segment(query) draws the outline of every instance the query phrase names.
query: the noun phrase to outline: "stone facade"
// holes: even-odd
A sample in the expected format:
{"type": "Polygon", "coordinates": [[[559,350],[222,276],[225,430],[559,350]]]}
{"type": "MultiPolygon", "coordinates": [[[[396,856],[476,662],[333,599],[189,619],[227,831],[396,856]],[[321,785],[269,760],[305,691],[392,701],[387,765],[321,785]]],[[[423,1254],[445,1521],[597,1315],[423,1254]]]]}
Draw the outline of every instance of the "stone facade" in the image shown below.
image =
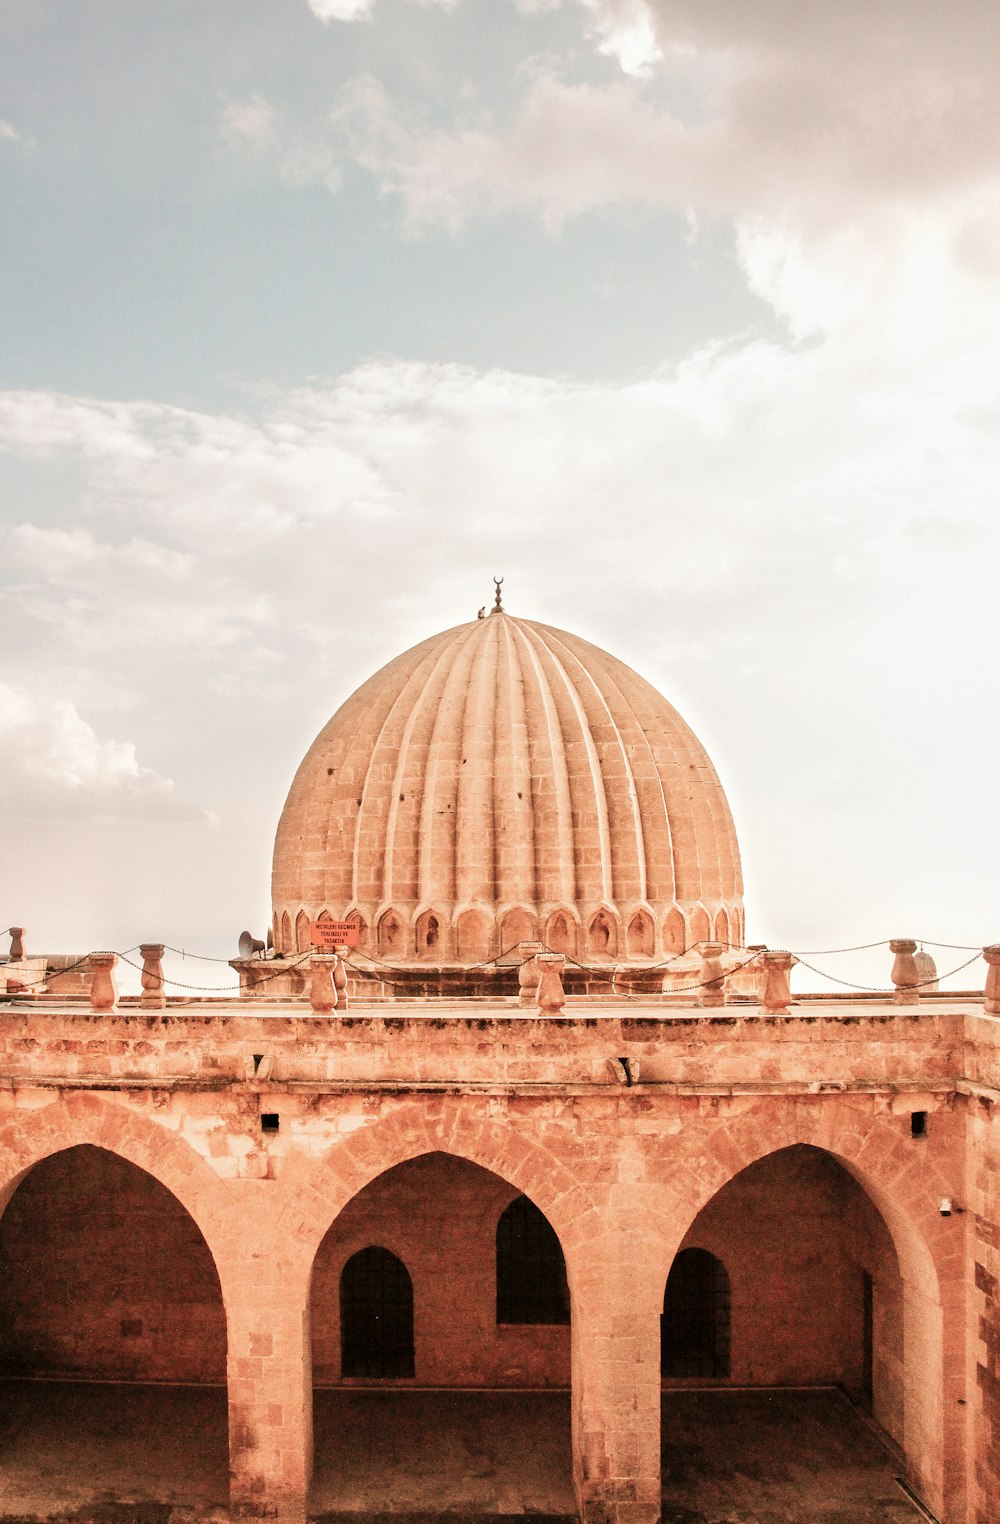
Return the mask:
{"type": "Polygon", "coordinates": [[[128,1002],[105,1014],[57,997],[21,997],[0,1012],[0,1201],[11,1203],[0,1222],[0,1349],[13,1370],[217,1382],[224,1361],[229,1399],[231,1499],[237,1515],[302,1521],[309,1496],[312,1386],[340,1382],[336,1285],[346,1258],[372,1241],[400,1254],[414,1282],[416,1381],[445,1386],[571,1386],[574,1474],[582,1520],[655,1521],[659,1512],[660,1320],[668,1271],[681,1247],[699,1245],[725,1262],[732,1286],[732,1383],[864,1382],[863,1275],[875,1288],[870,1377],[874,1417],[901,1446],[911,1482],[945,1524],[988,1524],[1000,1510],[997,1468],[997,1135],[998,1023],[978,1006],[939,995],[908,1008],[868,1001],[803,1001],[782,1017],[747,1008],[588,1004],[547,1020],[508,1003],[361,1009],[319,1016],[298,1005],[202,1002],[150,1011],[128,1002]],[[496,1326],[491,1236],[503,1207],[523,1192],[546,1214],[562,1245],[571,1297],[571,1326],[531,1330],[496,1326]],[[106,1269],[125,1237],[131,1259],[108,1280],[106,1269]],[[63,1313],[69,1280],[78,1288],[72,1328],[63,1313]],[[639,1077],[623,1085],[623,1058],[639,1077]]]}

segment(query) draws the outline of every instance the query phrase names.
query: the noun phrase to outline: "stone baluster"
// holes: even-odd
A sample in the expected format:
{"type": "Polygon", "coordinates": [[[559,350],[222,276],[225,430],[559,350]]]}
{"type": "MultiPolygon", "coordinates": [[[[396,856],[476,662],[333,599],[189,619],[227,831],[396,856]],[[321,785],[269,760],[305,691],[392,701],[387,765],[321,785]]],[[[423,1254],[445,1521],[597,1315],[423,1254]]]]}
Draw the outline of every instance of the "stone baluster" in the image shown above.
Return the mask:
{"type": "Polygon", "coordinates": [[[991,1015],[1000,1016],[1000,944],[994,944],[983,948],[983,956],[988,966],[984,992],[985,1012],[991,1015]]]}
{"type": "Polygon", "coordinates": [[[23,939],[26,929],[22,927],[10,927],[8,933],[11,937],[10,958],[11,962],[18,962],[24,959],[24,950],[23,939]]]}
{"type": "Polygon", "coordinates": [[[544,952],[544,944],[536,941],[525,941],[520,944],[520,951],[524,960],[518,971],[519,1005],[524,1008],[533,1008],[536,1004],[536,999],[541,973],[537,960],[538,954],[544,952]]]}
{"type": "Polygon", "coordinates": [[[723,944],[716,942],[705,942],[701,944],[700,953],[702,962],[701,977],[702,986],[699,997],[699,1002],[702,1007],[718,1007],[724,1005],[724,985],[725,977],[721,961],[724,949],[723,944]]]}
{"type": "Polygon", "coordinates": [[[759,959],[765,970],[765,985],[763,997],[763,1008],[765,1013],[777,1015],[787,1014],[791,1003],[790,972],[798,961],[792,954],[782,951],[764,951],[759,959]]]}
{"type": "Polygon", "coordinates": [[[336,962],[333,972],[333,983],[336,994],[336,1007],[338,1011],[347,1011],[349,1002],[347,969],[345,960],[350,951],[349,947],[345,945],[336,947],[336,962]]]}
{"type": "Polygon", "coordinates": [[[565,1003],[565,996],[561,976],[566,960],[563,954],[542,952],[535,955],[540,971],[540,976],[537,988],[537,1007],[540,1013],[547,1015],[556,1015],[561,1011],[565,1003]]]}
{"type": "Polygon", "coordinates": [[[141,1008],[152,1009],[163,1009],[166,1005],[162,960],[165,949],[164,944],[142,944],[139,949],[143,960],[141,979],[142,992],[139,1003],[141,1008]]]}
{"type": "Polygon", "coordinates": [[[915,940],[907,939],[892,939],[890,943],[890,949],[895,956],[890,977],[895,987],[894,1002],[901,1005],[916,1005],[919,1001],[919,974],[914,956],[917,945],[915,940]]]}
{"type": "Polygon", "coordinates": [[[90,1003],[93,1010],[99,1012],[107,1012],[117,1008],[118,993],[114,970],[118,961],[117,955],[111,952],[96,952],[89,955],[89,967],[92,975],[90,993],[90,1003]]]}
{"type": "Polygon", "coordinates": [[[334,986],[333,973],[337,956],[328,954],[315,954],[309,959],[310,981],[309,999],[312,1009],[317,1012],[328,1013],[337,1007],[337,992],[334,986]]]}

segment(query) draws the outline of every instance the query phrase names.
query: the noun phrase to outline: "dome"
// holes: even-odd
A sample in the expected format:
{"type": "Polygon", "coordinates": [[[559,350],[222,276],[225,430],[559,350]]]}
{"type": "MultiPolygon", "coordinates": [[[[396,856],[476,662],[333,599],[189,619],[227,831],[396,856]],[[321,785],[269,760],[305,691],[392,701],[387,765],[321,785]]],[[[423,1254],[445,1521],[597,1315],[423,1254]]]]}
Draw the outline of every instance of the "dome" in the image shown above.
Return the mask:
{"type": "Polygon", "coordinates": [[[668,956],[705,939],[743,942],[742,879],[735,829],[721,784],[703,747],[672,706],[634,671],[597,647],[569,633],[499,611],[434,636],[391,661],[357,690],[322,729],[296,773],[277,829],[272,878],[275,945],[280,954],[309,948],[309,920],[327,917],[358,922],[362,948],[387,960],[472,965],[531,939],[585,960],[646,961],[668,956]]]}

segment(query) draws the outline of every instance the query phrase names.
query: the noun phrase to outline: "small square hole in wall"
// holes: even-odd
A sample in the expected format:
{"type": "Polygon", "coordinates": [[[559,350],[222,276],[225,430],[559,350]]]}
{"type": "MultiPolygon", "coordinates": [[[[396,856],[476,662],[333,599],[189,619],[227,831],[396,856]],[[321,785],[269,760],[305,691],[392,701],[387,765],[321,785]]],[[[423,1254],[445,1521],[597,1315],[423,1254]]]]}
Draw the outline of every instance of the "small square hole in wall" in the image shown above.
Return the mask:
{"type": "Polygon", "coordinates": [[[912,1112],[910,1116],[911,1126],[911,1138],[923,1138],[927,1136],[928,1113],[922,1110],[912,1112]]]}
{"type": "Polygon", "coordinates": [[[261,1113],[261,1127],[263,1132],[277,1132],[280,1127],[280,1116],[276,1113],[261,1113]]]}

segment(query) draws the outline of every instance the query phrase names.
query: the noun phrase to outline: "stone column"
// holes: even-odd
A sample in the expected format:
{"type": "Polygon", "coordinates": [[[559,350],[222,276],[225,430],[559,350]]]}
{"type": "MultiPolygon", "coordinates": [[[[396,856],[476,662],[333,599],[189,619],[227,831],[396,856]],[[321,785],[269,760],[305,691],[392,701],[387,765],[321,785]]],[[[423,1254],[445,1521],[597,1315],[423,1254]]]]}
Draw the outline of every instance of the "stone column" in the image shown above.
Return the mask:
{"type": "Polygon", "coordinates": [[[163,1009],[166,1005],[162,964],[162,959],[165,949],[164,944],[142,944],[139,949],[143,960],[141,980],[142,992],[139,1003],[142,1008],[163,1009]]]}
{"type": "Polygon", "coordinates": [[[540,976],[540,969],[537,962],[537,955],[545,950],[543,943],[535,941],[525,941],[520,944],[520,951],[524,959],[518,971],[519,1005],[523,1008],[533,1008],[537,1005],[536,997],[540,976]]]}
{"type": "Polygon", "coordinates": [[[25,928],[21,927],[12,927],[8,929],[8,934],[11,938],[10,957],[11,962],[19,962],[25,958],[23,940],[25,928]]]}
{"type": "Polygon", "coordinates": [[[1000,944],[994,944],[983,948],[983,956],[988,966],[984,992],[985,1013],[1000,1016],[1000,944]]]}
{"type": "Polygon", "coordinates": [[[336,955],[326,954],[315,954],[309,959],[310,983],[309,998],[313,1011],[327,1013],[335,1009],[337,1004],[337,992],[334,986],[333,978],[334,968],[337,962],[336,955]]]}
{"type": "Polygon", "coordinates": [[[763,1008],[766,1014],[787,1014],[791,1002],[790,981],[790,972],[798,960],[790,953],[778,951],[767,951],[762,954],[760,960],[766,972],[766,979],[763,1000],[763,1008]]]}
{"type": "Polygon", "coordinates": [[[117,955],[111,952],[96,952],[89,955],[89,965],[92,975],[90,994],[90,1004],[94,1011],[105,1012],[117,1009],[118,993],[114,972],[118,960],[117,955]]]}
{"type": "Polygon", "coordinates": [[[723,944],[716,942],[703,942],[700,949],[702,962],[701,981],[703,987],[699,993],[699,1004],[703,1007],[718,1007],[724,1005],[724,975],[721,962],[723,951],[723,944]]]}
{"type": "MultiPolygon", "coordinates": [[[[259,1249],[244,1247],[242,1259],[229,1271],[226,1299],[228,1326],[228,1378],[231,1518],[265,1520],[272,1524],[305,1524],[312,1471],[312,1399],[308,1277],[283,1261],[283,1255],[262,1238],[259,1249]]],[[[249,1182],[241,1189],[254,1194],[273,1189],[272,1182],[249,1182]]]]}
{"type": "Polygon", "coordinates": [[[919,976],[914,956],[917,944],[912,939],[892,939],[890,943],[890,949],[895,956],[891,976],[895,989],[894,999],[896,1004],[913,1005],[919,1003],[919,976]]]}
{"type": "Polygon", "coordinates": [[[557,953],[538,953],[535,960],[541,972],[536,995],[538,1008],[541,1013],[547,1015],[557,1015],[566,1003],[561,976],[565,963],[565,956],[557,953]]]}
{"type": "Polygon", "coordinates": [[[586,1280],[572,1304],[572,1432],[574,1483],[581,1524],[658,1524],[661,1504],[660,1437],[660,1317],[663,1290],[639,1283],[634,1269],[648,1261],[642,1245],[632,1245],[629,1234],[616,1234],[608,1223],[586,1266],[586,1280]],[[606,1244],[609,1252],[602,1263],[601,1250],[606,1244]]]}

